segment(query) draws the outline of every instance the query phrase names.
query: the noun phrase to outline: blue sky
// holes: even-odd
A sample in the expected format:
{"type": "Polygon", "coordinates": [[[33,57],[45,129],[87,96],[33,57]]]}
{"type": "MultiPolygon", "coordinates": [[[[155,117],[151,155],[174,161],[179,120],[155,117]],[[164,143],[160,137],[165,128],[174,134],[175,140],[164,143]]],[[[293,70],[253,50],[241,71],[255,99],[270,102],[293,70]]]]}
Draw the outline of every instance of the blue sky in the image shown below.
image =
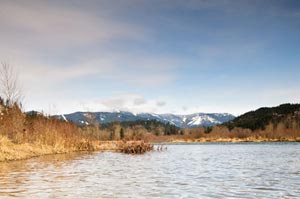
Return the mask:
{"type": "Polygon", "coordinates": [[[275,106],[286,102],[295,103],[300,102],[300,1],[278,0],[231,0],[208,0],[92,0],[82,1],[76,0],[22,1],[0,0],[0,59],[13,65],[19,72],[25,97],[24,106],[26,110],[42,110],[50,114],[67,113],[77,111],[104,111],[121,110],[139,112],[172,113],[215,112],[227,112],[237,115],[264,106],[275,106]]]}

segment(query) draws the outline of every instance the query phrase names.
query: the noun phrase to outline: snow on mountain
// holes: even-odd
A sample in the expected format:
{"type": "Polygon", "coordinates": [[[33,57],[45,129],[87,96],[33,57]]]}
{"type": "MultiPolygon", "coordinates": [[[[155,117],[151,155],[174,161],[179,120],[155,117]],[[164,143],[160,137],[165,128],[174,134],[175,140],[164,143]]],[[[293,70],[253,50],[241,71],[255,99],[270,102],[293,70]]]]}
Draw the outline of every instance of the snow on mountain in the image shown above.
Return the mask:
{"type": "Polygon", "coordinates": [[[200,125],[205,123],[218,124],[219,124],[223,122],[218,121],[215,119],[207,115],[201,115],[203,116],[198,115],[196,116],[194,116],[190,122],[187,124],[190,126],[195,126],[200,125]]]}
{"type": "Polygon", "coordinates": [[[67,122],[68,121],[64,115],[62,113],[61,117],[62,115],[63,120],[67,122]]]}
{"type": "Polygon", "coordinates": [[[116,121],[124,121],[147,120],[156,120],[165,123],[169,123],[177,126],[183,128],[190,128],[200,126],[212,126],[226,122],[234,119],[236,117],[227,113],[198,113],[186,115],[164,114],[145,113],[141,113],[135,114],[130,112],[120,111],[115,112],[78,112],[70,114],[66,114],[58,116],[57,117],[64,120],[72,121],[80,125],[86,125],[97,122],[100,123],[106,123],[116,121]]]}

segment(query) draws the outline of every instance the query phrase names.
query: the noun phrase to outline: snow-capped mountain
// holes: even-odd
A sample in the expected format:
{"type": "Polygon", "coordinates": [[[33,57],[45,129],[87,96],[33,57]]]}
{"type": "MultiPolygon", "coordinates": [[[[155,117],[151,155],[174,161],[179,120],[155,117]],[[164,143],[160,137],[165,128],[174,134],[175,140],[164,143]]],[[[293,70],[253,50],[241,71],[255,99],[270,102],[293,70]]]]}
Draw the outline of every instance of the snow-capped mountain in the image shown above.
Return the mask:
{"type": "Polygon", "coordinates": [[[60,115],[56,116],[60,119],[67,121],[72,121],[80,125],[87,125],[91,123],[107,123],[115,121],[124,121],[147,120],[156,120],[164,123],[168,123],[172,124],[181,128],[190,128],[200,126],[212,126],[226,122],[234,119],[236,117],[227,113],[198,113],[186,115],[164,114],[142,113],[136,114],[129,112],[119,111],[117,112],[78,112],[70,114],[60,115]]]}

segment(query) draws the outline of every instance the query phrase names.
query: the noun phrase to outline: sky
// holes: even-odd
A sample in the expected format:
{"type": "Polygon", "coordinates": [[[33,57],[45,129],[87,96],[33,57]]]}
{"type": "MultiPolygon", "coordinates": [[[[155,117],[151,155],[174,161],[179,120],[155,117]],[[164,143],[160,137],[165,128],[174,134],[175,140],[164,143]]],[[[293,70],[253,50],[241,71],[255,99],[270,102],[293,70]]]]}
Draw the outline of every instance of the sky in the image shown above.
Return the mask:
{"type": "Polygon", "coordinates": [[[25,110],[36,110],[51,114],[60,114],[81,111],[110,111],[119,110],[137,112],[188,114],[197,112],[241,114],[265,106],[276,106],[283,103],[300,103],[300,1],[294,0],[140,0],[0,0],[0,60],[10,64],[19,74],[19,78],[24,97],[23,104],[25,110]]]}

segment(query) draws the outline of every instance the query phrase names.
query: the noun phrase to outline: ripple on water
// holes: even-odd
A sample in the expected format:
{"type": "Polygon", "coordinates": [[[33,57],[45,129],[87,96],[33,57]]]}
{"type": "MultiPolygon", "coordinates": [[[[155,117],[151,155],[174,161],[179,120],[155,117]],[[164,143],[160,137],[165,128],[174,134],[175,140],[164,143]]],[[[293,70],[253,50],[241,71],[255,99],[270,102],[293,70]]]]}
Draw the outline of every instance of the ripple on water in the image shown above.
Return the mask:
{"type": "Polygon", "coordinates": [[[270,143],[256,144],[221,144],[176,145],[169,145],[167,151],[161,152],[151,152],[144,155],[126,155],[118,153],[108,152],[81,153],[47,156],[28,160],[5,163],[0,163],[0,198],[94,198],[300,198],[300,164],[299,143],[285,144],[270,143]]]}

